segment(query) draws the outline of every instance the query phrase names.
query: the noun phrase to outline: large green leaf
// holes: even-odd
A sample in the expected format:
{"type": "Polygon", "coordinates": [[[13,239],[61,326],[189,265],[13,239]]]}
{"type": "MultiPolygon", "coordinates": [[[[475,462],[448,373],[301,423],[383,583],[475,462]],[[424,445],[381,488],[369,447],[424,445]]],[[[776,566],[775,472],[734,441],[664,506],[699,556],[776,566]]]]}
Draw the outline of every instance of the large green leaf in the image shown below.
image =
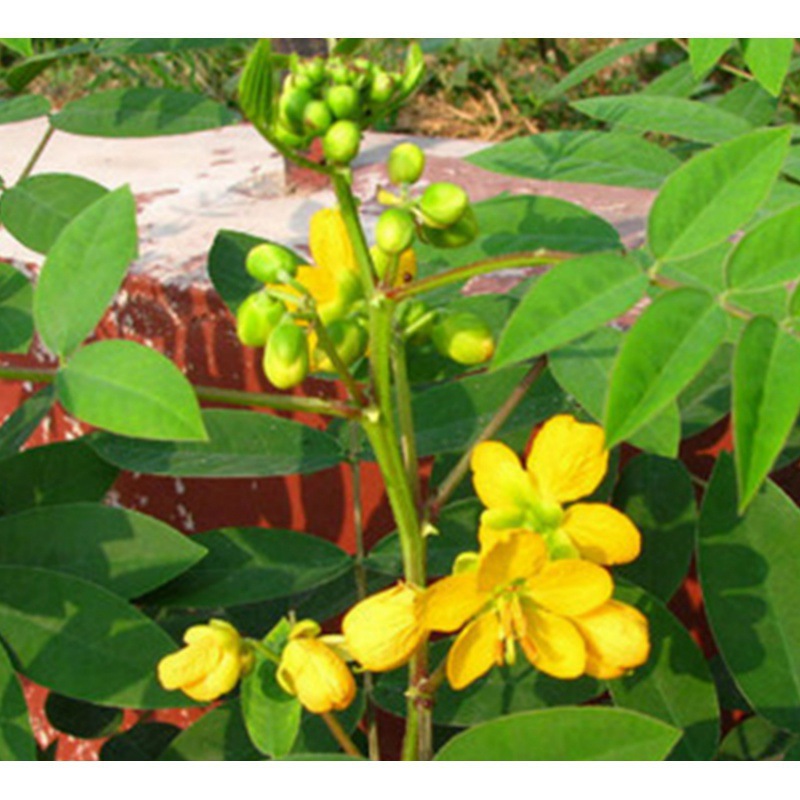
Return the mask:
{"type": "Polygon", "coordinates": [[[609,447],[628,438],[670,403],[703,367],[723,340],[727,326],[727,318],[714,297],[701,290],[684,287],[664,294],[648,307],[627,335],[614,367],[605,413],[605,426],[609,447]]]}
{"type": "Polygon", "coordinates": [[[23,56],[31,56],[33,52],[31,40],[30,38],[0,38],[0,43],[10,49],[23,56]]]}
{"type": "Polygon", "coordinates": [[[740,509],[746,507],[773,466],[789,435],[800,410],[800,374],[795,367],[800,361],[800,340],[766,317],[754,317],[747,325],[742,334],[735,355],[733,373],[733,423],[740,509]]]}
{"type": "Polygon", "coordinates": [[[8,99],[0,99],[0,125],[22,121],[47,115],[50,110],[50,102],[41,95],[27,95],[8,99]]]}
{"type": "Polygon", "coordinates": [[[773,121],[778,103],[776,98],[772,96],[755,81],[748,81],[724,93],[717,102],[718,107],[747,119],[755,127],[765,126],[773,121]]]}
{"type": "Polygon", "coordinates": [[[47,721],[58,731],[77,738],[86,739],[95,739],[110,736],[118,730],[123,721],[123,713],[122,709],[97,705],[67,697],[54,692],[48,692],[44,708],[47,721]]]}
{"type": "Polygon", "coordinates": [[[695,76],[700,77],[712,69],[732,45],[734,39],[726,38],[689,38],[689,44],[690,62],[695,76]]]}
{"type": "Polygon", "coordinates": [[[790,138],[789,127],[756,131],[740,137],[696,156],[669,177],[655,201],[648,220],[648,241],[654,255],[661,260],[683,258],[711,247],[723,241],[749,220],[761,204],[767,199],[784,161],[790,138]]]}
{"type": "Polygon", "coordinates": [[[779,95],[790,64],[794,47],[794,38],[748,38],[744,48],[744,57],[747,65],[758,82],[774,96],[779,95]]]}
{"type": "Polygon", "coordinates": [[[241,605],[292,596],[315,588],[331,581],[351,569],[351,558],[337,546],[318,537],[286,530],[271,530],[260,528],[227,528],[193,536],[191,540],[207,550],[207,555],[189,571],[149,598],[163,607],[207,608],[241,605]]]}
{"type": "Polygon", "coordinates": [[[800,733],[800,618],[796,612],[800,598],[797,576],[800,572],[800,509],[775,485],[767,480],[742,517],[737,514],[737,493],[733,462],[726,453],[719,458],[704,500],[699,527],[698,565],[706,612],[717,644],[728,669],[752,707],[778,727],[800,733]]]}
{"type": "Polygon", "coordinates": [[[755,716],[742,721],[726,735],[720,746],[717,759],[721,761],[759,761],[782,760],[797,760],[796,756],[792,758],[788,757],[790,749],[798,745],[798,737],[776,727],[761,717],[755,716]]]}
{"type": "Polygon", "coordinates": [[[142,137],[181,134],[222,127],[239,121],[238,115],[223,105],[199,95],[171,89],[144,88],[110,90],[91,94],[68,103],[50,118],[53,126],[68,133],[106,137],[142,137]]]}
{"type": "Polygon", "coordinates": [[[172,724],[160,722],[147,722],[136,724],[131,728],[112,737],[104,743],[100,750],[99,756],[101,761],[153,761],[158,759],[171,743],[181,732],[180,728],[172,724]]]}
{"type": "Polygon", "coordinates": [[[454,737],[436,754],[435,760],[458,761],[522,761],[537,760],[554,761],[577,760],[642,761],[664,760],[680,738],[680,731],[658,720],[628,710],[597,707],[567,707],[517,714],[484,723],[454,737]]]}
{"type": "Polygon", "coordinates": [[[126,55],[130,56],[162,53],[175,53],[201,49],[214,49],[248,45],[256,40],[251,38],[120,38],[107,38],[101,41],[95,50],[99,55],[109,56],[126,55]]]}
{"type": "Polygon", "coordinates": [[[55,394],[52,385],[48,385],[23,401],[6,419],[0,427],[0,460],[7,458],[16,454],[27,441],[52,408],[55,398],[55,394]]]}
{"type": "Polygon", "coordinates": [[[651,651],[647,662],[629,675],[609,682],[610,692],[616,706],[641,712],[682,729],[683,737],[670,755],[671,760],[713,760],[719,738],[720,714],[714,681],[704,656],[688,632],[660,601],[638,590],[619,588],[619,598],[638,607],[648,619],[651,645],[651,651]]]}
{"type": "Polygon", "coordinates": [[[163,584],[188,569],[205,555],[205,549],[159,520],[131,510],[87,503],[44,506],[10,516],[0,517],[0,550],[4,564],[46,568],[79,576],[98,584],[126,598],[135,598],[163,584]]]}
{"type": "Polygon", "coordinates": [[[43,341],[52,352],[60,356],[68,355],[92,332],[119,288],[130,263],[137,255],[137,237],[135,201],[129,187],[125,186],[102,196],[67,223],[51,247],[38,280],[34,301],[34,317],[37,329],[43,341]]]}
{"type": "Polygon", "coordinates": [[[201,443],[161,443],[104,434],[95,435],[91,444],[101,457],[121,468],[137,472],[184,477],[265,477],[281,475],[313,473],[336,465],[344,459],[345,453],[332,436],[303,424],[272,415],[245,411],[223,410],[207,410],[202,413],[202,419],[208,433],[208,441],[201,443]]]}
{"type": "Polygon", "coordinates": [[[198,401],[191,385],[180,370],[172,362],[155,350],[128,340],[102,340],[81,348],[57,374],[56,385],[59,400],[67,411],[79,419],[117,434],[157,440],[189,441],[204,440],[206,435],[198,401]]]}
{"type": "Polygon", "coordinates": [[[0,263],[0,352],[26,353],[33,337],[33,322],[32,313],[33,291],[30,283],[25,276],[9,264],[0,263]]]}
{"type": "Polygon", "coordinates": [[[621,315],[642,298],[647,286],[647,277],[633,261],[611,254],[600,254],[569,260],[556,266],[540,278],[523,298],[509,320],[498,345],[493,365],[497,367],[541,355],[589,333],[621,315]]]}
{"type": "Polygon", "coordinates": [[[704,289],[718,294],[725,288],[724,265],[733,245],[728,240],[709,249],[685,258],[667,261],[661,268],[659,274],[664,277],[672,279],[683,285],[704,289]]]}
{"type": "Polygon", "coordinates": [[[75,175],[54,173],[34,175],[23,180],[5,192],[0,200],[0,221],[13,236],[28,248],[42,254],[47,253],[64,227],[78,214],[108,193],[107,189],[94,181],[75,175]]]}
{"type": "Polygon", "coordinates": [[[705,367],[681,393],[678,398],[683,438],[688,438],[708,428],[723,418],[730,410],[731,384],[731,365],[734,347],[728,343],[719,347],[705,367]]]}
{"type": "Polygon", "coordinates": [[[470,163],[495,172],[537,179],[588,183],[656,189],[670,173],[680,165],[680,161],[662,148],[635,136],[597,131],[557,131],[512,139],[482,150],[466,159],[470,163]]]}
{"type": "Polygon", "coordinates": [[[578,111],[611,124],[637,130],[667,134],[695,141],[712,144],[725,141],[748,132],[753,128],[747,120],[706,103],[676,97],[634,94],[628,95],[595,97],[577,101],[572,104],[578,111]]]}
{"type": "Polygon", "coordinates": [[[642,553],[633,563],[618,567],[614,571],[666,602],[671,598],[687,574],[694,549],[696,521],[697,514],[691,477],[680,461],[642,454],[629,462],[624,469],[614,493],[614,504],[634,522],[642,535],[642,553]]]}
{"type": "Polygon", "coordinates": [[[31,729],[25,697],[13,666],[3,646],[0,642],[0,761],[36,761],[36,743],[31,729]]]}
{"type": "Polygon", "coordinates": [[[94,584],[70,575],[40,568],[4,566],[0,568],[0,637],[11,653],[14,661],[22,673],[37,683],[66,695],[98,704],[140,708],[169,708],[192,704],[182,694],[162,690],[156,680],[156,666],[160,659],[176,649],[175,643],[151,620],[116,595],[94,584]]]}

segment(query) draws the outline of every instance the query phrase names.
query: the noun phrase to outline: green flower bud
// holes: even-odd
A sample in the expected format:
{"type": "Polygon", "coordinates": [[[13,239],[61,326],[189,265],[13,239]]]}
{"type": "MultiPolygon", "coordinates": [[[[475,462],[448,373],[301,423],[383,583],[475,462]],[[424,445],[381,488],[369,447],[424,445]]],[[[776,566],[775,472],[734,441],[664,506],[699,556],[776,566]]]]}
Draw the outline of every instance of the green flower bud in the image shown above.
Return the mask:
{"type": "Polygon", "coordinates": [[[282,303],[270,297],[265,292],[257,292],[247,297],[239,307],[236,317],[237,324],[236,328],[238,337],[241,343],[249,347],[261,347],[266,344],[272,331],[280,322],[286,312],[285,308],[282,303]]]}
{"type": "Polygon", "coordinates": [[[289,389],[300,384],[307,376],[309,369],[309,350],[305,330],[291,322],[283,322],[273,330],[270,336],[264,353],[263,368],[266,376],[272,385],[279,389],[289,389]]]}
{"type": "Polygon", "coordinates": [[[272,134],[273,138],[280,144],[291,149],[296,149],[301,147],[304,142],[303,138],[299,136],[279,121],[273,129],[272,134]]]}
{"type": "Polygon", "coordinates": [[[357,155],[360,147],[361,131],[357,124],[348,120],[339,120],[332,125],[323,138],[323,151],[327,162],[338,165],[348,165],[357,155]]]}
{"type": "MultiPolygon", "coordinates": [[[[354,320],[350,319],[342,319],[331,323],[327,328],[327,332],[333,343],[337,353],[344,363],[349,366],[365,354],[368,341],[368,334],[364,327],[354,320]]],[[[324,349],[318,345],[315,349],[313,361],[315,371],[328,372],[334,372],[335,368],[324,349]]]]}
{"type": "Polygon", "coordinates": [[[409,248],[414,240],[415,228],[412,216],[408,211],[397,208],[392,208],[383,212],[379,217],[376,228],[376,241],[379,248],[387,253],[397,255],[409,248]]]}
{"type": "Polygon", "coordinates": [[[439,353],[461,364],[472,366],[486,362],[494,355],[494,340],[490,329],[482,319],[470,312],[460,312],[445,317],[434,326],[431,332],[433,343],[439,353]]]}
{"type": "Polygon", "coordinates": [[[344,120],[356,120],[360,115],[361,110],[360,103],[360,97],[358,91],[353,87],[349,85],[337,85],[330,88],[326,94],[326,101],[333,114],[337,119],[344,120]]]}
{"type": "Polygon", "coordinates": [[[370,101],[378,105],[384,105],[391,99],[394,92],[394,83],[390,75],[381,70],[377,70],[373,76],[370,84],[369,93],[369,97],[370,101]]]}
{"type": "Polygon", "coordinates": [[[279,111],[280,119],[284,126],[291,131],[298,133],[302,132],[304,110],[306,106],[312,99],[308,91],[302,89],[292,88],[282,94],[279,103],[279,111]]]}
{"type": "Polygon", "coordinates": [[[391,268],[393,268],[397,260],[397,256],[389,253],[377,246],[370,247],[370,252],[372,259],[378,278],[383,279],[391,268]]]}
{"type": "Polygon", "coordinates": [[[436,228],[448,228],[459,221],[469,205],[469,199],[464,189],[455,184],[446,182],[439,182],[430,185],[426,188],[419,202],[420,209],[428,226],[436,228]]]}
{"type": "Polygon", "coordinates": [[[422,344],[430,338],[435,319],[429,306],[421,300],[409,300],[398,309],[400,323],[405,332],[412,328],[413,332],[410,337],[410,341],[417,345],[422,344]]]}
{"type": "Polygon", "coordinates": [[[425,167],[425,156],[421,148],[412,143],[404,143],[395,147],[390,154],[387,165],[389,177],[392,183],[399,186],[416,183],[422,175],[425,167]]]}
{"type": "Polygon", "coordinates": [[[316,57],[305,63],[306,75],[313,84],[321,83],[324,79],[325,75],[325,62],[321,57],[316,57]]]}
{"type": "Polygon", "coordinates": [[[306,105],[303,115],[303,127],[306,132],[313,135],[322,135],[329,129],[333,121],[333,117],[330,110],[325,102],[320,100],[313,100],[306,105]]]}
{"type": "Polygon", "coordinates": [[[245,266],[248,273],[257,280],[265,284],[281,283],[281,273],[286,273],[293,278],[296,274],[298,267],[297,257],[284,247],[271,243],[263,243],[256,246],[248,253],[245,266]]]}
{"type": "Polygon", "coordinates": [[[470,205],[456,224],[446,229],[440,229],[423,226],[424,239],[435,247],[449,249],[465,246],[474,241],[479,232],[477,217],[470,205]]]}

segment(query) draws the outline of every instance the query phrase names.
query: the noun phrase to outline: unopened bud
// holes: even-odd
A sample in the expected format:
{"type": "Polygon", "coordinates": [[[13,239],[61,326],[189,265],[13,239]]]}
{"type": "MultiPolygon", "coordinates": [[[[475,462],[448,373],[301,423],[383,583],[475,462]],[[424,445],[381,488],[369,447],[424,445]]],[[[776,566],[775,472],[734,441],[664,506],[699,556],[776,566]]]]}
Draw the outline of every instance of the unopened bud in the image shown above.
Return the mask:
{"type": "Polygon", "coordinates": [[[421,148],[412,143],[403,143],[393,149],[389,157],[387,167],[390,180],[396,185],[412,184],[417,182],[422,175],[425,165],[425,156],[421,148]]]}
{"type": "Polygon", "coordinates": [[[420,199],[420,209],[428,225],[435,228],[448,228],[458,222],[465,212],[469,205],[469,199],[464,189],[455,184],[447,182],[438,182],[428,186],[420,199]]]}
{"type": "Polygon", "coordinates": [[[494,352],[494,340],[490,329],[480,317],[468,312],[460,312],[445,317],[434,326],[431,334],[434,345],[441,354],[463,365],[476,365],[485,362],[491,358],[494,352]]]}
{"type": "Polygon", "coordinates": [[[303,126],[305,131],[310,134],[317,135],[322,135],[328,130],[334,120],[330,110],[325,102],[320,100],[313,100],[306,105],[303,115],[303,126]]]}
{"type": "Polygon", "coordinates": [[[299,134],[302,130],[303,122],[303,116],[305,108],[312,99],[309,93],[305,89],[292,88],[282,94],[279,103],[279,109],[280,119],[289,130],[299,134]]]}
{"type": "Polygon", "coordinates": [[[332,125],[323,138],[323,150],[326,160],[330,163],[343,166],[348,165],[357,155],[360,147],[361,131],[357,123],[347,120],[339,120],[332,125]]]}
{"type": "MultiPolygon", "coordinates": [[[[339,357],[348,366],[365,354],[368,338],[367,331],[356,320],[346,319],[333,322],[327,328],[327,332],[339,357]]],[[[335,368],[325,350],[318,345],[314,353],[314,364],[315,370],[323,372],[334,372],[335,368]]]]}
{"type": "Polygon", "coordinates": [[[468,245],[475,240],[479,232],[478,221],[473,209],[470,205],[456,224],[446,229],[441,229],[423,226],[424,238],[435,247],[446,249],[452,249],[468,245]]]}
{"type": "Polygon", "coordinates": [[[245,265],[248,273],[257,280],[265,284],[279,283],[283,274],[287,274],[292,277],[296,275],[298,268],[298,261],[295,255],[285,248],[274,243],[263,243],[254,247],[248,254],[245,265]]]}
{"type": "Polygon", "coordinates": [[[247,297],[238,308],[236,317],[237,323],[237,335],[241,343],[249,347],[263,347],[267,342],[271,333],[280,322],[285,313],[285,308],[282,303],[270,297],[265,292],[257,292],[247,297]]]}
{"type": "Polygon", "coordinates": [[[353,87],[349,85],[338,85],[330,88],[326,95],[326,101],[334,116],[340,120],[354,120],[358,118],[360,114],[360,100],[358,91],[353,87]]]}
{"type": "Polygon", "coordinates": [[[383,212],[379,217],[376,228],[376,241],[379,248],[390,254],[397,255],[410,247],[414,239],[415,229],[413,219],[408,211],[397,208],[392,208],[383,212]]]}
{"type": "Polygon", "coordinates": [[[303,329],[291,322],[284,322],[277,327],[270,336],[264,353],[263,366],[266,377],[272,385],[279,389],[289,389],[300,384],[308,374],[309,368],[309,355],[306,335],[303,329]]]}
{"type": "Polygon", "coordinates": [[[390,75],[381,70],[375,72],[372,78],[369,91],[369,97],[372,102],[378,105],[382,105],[388,102],[391,98],[394,91],[394,82],[390,75]]]}

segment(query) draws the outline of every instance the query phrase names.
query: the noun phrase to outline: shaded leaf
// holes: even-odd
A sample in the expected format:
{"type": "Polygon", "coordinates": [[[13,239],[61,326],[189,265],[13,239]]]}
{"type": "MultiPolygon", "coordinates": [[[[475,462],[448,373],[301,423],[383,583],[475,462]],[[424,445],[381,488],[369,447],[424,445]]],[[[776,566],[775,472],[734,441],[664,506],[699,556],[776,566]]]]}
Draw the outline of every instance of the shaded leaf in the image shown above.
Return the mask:
{"type": "Polygon", "coordinates": [[[161,722],[139,723],[128,730],[109,739],[100,750],[100,761],[156,761],[176,737],[181,733],[181,729],[174,725],[161,722]]]}
{"type": "Polygon", "coordinates": [[[0,643],[0,761],[37,761],[37,749],[29,719],[27,703],[13,665],[2,643],[0,643]]]}
{"type": "Polygon", "coordinates": [[[0,351],[16,353],[26,353],[29,347],[33,336],[33,323],[32,312],[33,290],[26,276],[7,263],[0,263],[0,351]]]}
{"type": "Polygon", "coordinates": [[[27,95],[8,99],[0,99],[0,125],[32,119],[47,115],[50,110],[50,103],[43,95],[27,95]]]}
{"type": "Polygon", "coordinates": [[[112,734],[119,728],[123,720],[123,711],[117,708],[98,706],[90,703],[61,695],[55,692],[49,692],[45,702],[45,712],[48,722],[57,730],[68,735],[83,739],[103,738],[112,734]]]}
{"type": "Polygon", "coordinates": [[[55,399],[54,389],[51,385],[41,389],[23,401],[6,419],[0,427],[0,461],[17,453],[30,437],[50,411],[55,399]]]}

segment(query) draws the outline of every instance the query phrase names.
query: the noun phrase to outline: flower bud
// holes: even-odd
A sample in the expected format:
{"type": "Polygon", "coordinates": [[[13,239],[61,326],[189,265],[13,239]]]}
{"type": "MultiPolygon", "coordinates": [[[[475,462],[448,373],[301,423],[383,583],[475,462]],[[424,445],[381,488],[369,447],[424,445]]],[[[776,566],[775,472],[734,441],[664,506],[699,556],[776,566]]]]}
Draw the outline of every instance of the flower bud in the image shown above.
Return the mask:
{"type": "Polygon", "coordinates": [[[343,120],[354,120],[358,118],[360,114],[360,99],[358,91],[353,87],[349,85],[337,85],[331,87],[326,94],[326,102],[336,119],[343,120]]]}
{"type": "Polygon", "coordinates": [[[494,341],[491,331],[484,321],[474,314],[467,312],[460,312],[445,317],[434,326],[431,334],[434,345],[439,353],[463,365],[477,365],[490,359],[494,352],[494,341]]]}
{"type": "Polygon", "coordinates": [[[425,156],[421,148],[412,143],[402,143],[392,150],[389,157],[387,167],[390,180],[396,185],[412,184],[417,182],[423,174],[425,163],[425,156]]]}
{"type": "Polygon", "coordinates": [[[304,63],[305,69],[305,74],[314,85],[322,82],[325,76],[325,60],[319,57],[316,57],[304,63]]]}
{"type": "Polygon", "coordinates": [[[186,645],[183,649],[164,658],[158,663],[158,678],[162,686],[168,690],[181,689],[188,697],[201,702],[210,702],[232,690],[242,676],[252,668],[253,655],[234,627],[222,620],[210,620],[208,624],[193,626],[186,631],[184,638],[186,645]]]}
{"type": "Polygon", "coordinates": [[[303,114],[303,127],[306,132],[313,135],[322,135],[328,130],[334,120],[330,110],[325,102],[321,100],[313,100],[306,105],[303,114]]]}
{"type": "Polygon", "coordinates": [[[377,70],[373,76],[370,84],[369,93],[369,100],[377,105],[385,105],[391,98],[394,91],[394,82],[390,75],[382,70],[377,70]]]}
{"type": "Polygon", "coordinates": [[[282,303],[270,297],[265,292],[256,292],[247,297],[238,308],[236,317],[237,323],[237,335],[241,343],[249,347],[264,347],[272,331],[280,322],[286,312],[285,308],[282,303]]]}
{"type": "Polygon", "coordinates": [[[446,249],[456,248],[468,245],[476,239],[479,232],[478,221],[473,209],[470,205],[456,224],[446,229],[441,229],[423,226],[423,233],[425,240],[436,247],[446,249]]]}
{"type": "Polygon", "coordinates": [[[333,164],[344,166],[348,165],[357,155],[360,147],[361,131],[357,123],[347,120],[339,120],[332,125],[323,138],[323,152],[327,161],[333,164]]]}
{"type": "Polygon", "coordinates": [[[267,242],[258,245],[251,249],[247,256],[245,266],[248,273],[257,280],[265,284],[280,283],[282,272],[295,278],[298,268],[298,260],[292,252],[279,245],[267,242]]]}
{"type": "Polygon", "coordinates": [[[455,184],[447,182],[438,182],[428,186],[418,202],[426,224],[434,228],[448,228],[460,220],[469,205],[469,199],[464,189],[455,184]]]}
{"type": "MultiPolygon", "coordinates": [[[[351,319],[343,319],[332,322],[327,328],[327,332],[334,346],[337,353],[345,365],[349,366],[365,353],[368,341],[368,333],[359,323],[351,319]]],[[[314,348],[313,359],[314,370],[324,372],[334,372],[335,368],[328,355],[323,348],[318,345],[314,348]]]]}
{"type": "Polygon", "coordinates": [[[287,321],[275,328],[270,336],[264,353],[263,366],[266,377],[272,385],[279,389],[290,389],[300,384],[307,376],[309,369],[309,350],[305,331],[294,323],[287,321]]]}
{"type": "Polygon", "coordinates": [[[296,88],[292,88],[282,94],[279,103],[279,109],[280,119],[289,130],[296,133],[301,133],[303,124],[303,116],[306,105],[312,100],[311,95],[305,90],[296,88]]]}
{"type": "Polygon", "coordinates": [[[429,306],[422,301],[416,300],[409,300],[399,310],[400,322],[404,330],[414,330],[409,340],[414,344],[422,344],[430,338],[431,332],[434,322],[434,317],[431,313],[429,306]]]}
{"type": "Polygon", "coordinates": [[[387,253],[396,255],[408,249],[413,242],[415,231],[413,219],[408,211],[397,208],[392,208],[383,212],[379,217],[376,228],[376,241],[379,248],[387,253]]]}

